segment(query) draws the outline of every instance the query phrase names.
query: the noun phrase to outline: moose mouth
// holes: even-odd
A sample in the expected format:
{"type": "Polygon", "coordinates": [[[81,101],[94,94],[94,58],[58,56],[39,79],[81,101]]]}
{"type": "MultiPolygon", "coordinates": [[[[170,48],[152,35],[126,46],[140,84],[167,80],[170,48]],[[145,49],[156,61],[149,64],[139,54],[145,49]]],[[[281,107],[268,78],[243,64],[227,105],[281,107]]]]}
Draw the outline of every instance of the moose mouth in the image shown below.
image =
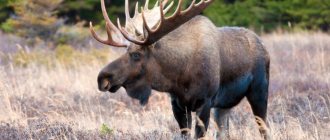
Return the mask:
{"type": "Polygon", "coordinates": [[[106,80],[101,84],[99,84],[99,90],[104,92],[108,91],[112,93],[114,93],[122,86],[119,84],[112,84],[108,81],[106,80]]]}
{"type": "MultiPolygon", "coordinates": [[[[120,85],[115,85],[111,86],[108,91],[112,93],[116,93],[114,92],[118,91],[118,89],[122,86],[120,85]]],[[[110,84],[108,85],[110,86],[110,84]]]]}

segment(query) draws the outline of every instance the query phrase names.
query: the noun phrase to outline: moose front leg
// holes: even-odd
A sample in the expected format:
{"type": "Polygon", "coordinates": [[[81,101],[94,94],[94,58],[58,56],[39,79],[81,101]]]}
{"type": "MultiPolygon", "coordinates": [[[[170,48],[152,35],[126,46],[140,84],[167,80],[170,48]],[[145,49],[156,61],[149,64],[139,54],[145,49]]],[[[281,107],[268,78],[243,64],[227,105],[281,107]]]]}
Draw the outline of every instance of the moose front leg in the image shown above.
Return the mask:
{"type": "Polygon", "coordinates": [[[201,138],[203,139],[205,137],[206,133],[209,123],[211,107],[210,102],[206,102],[201,108],[201,109],[196,111],[196,124],[195,133],[195,137],[199,139],[201,138]]]}
{"type": "Polygon", "coordinates": [[[180,128],[181,133],[185,136],[188,136],[190,134],[191,124],[192,124],[191,111],[181,107],[180,106],[175,100],[173,100],[171,101],[172,105],[172,109],[174,114],[174,116],[178,123],[180,128]]]}

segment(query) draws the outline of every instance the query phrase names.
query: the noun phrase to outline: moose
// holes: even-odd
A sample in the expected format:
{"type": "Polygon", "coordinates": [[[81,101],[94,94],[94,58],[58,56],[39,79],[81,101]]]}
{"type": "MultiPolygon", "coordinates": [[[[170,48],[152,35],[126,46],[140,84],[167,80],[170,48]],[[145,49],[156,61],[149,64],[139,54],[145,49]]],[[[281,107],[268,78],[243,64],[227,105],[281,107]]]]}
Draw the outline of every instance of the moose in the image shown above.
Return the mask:
{"type": "Polygon", "coordinates": [[[141,105],[147,104],[152,90],[169,93],[170,97],[173,113],[183,135],[189,136],[192,123],[192,112],[196,112],[196,121],[195,138],[204,138],[210,121],[211,109],[214,109],[214,117],[219,129],[217,136],[221,138],[229,138],[229,115],[230,109],[235,106],[246,96],[256,118],[259,130],[262,136],[267,139],[269,135],[266,123],[269,77],[270,58],[260,38],[253,32],[247,29],[239,27],[216,27],[207,17],[198,15],[215,0],[193,0],[187,8],[183,8],[183,0],[179,0],[174,12],[171,16],[165,16],[175,3],[160,0],[149,10],[149,1],[147,0],[144,7],[139,10],[139,3],[136,3],[134,16],[130,17],[128,0],[125,0],[125,11],[126,21],[124,28],[117,18],[117,27],[112,23],[108,16],[105,6],[104,0],[101,0],[101,8],[106,24],[106,32],[109,37],[105,40],[100,38],[94,30],[90,21],[90,30],[94,38],[101,43],[115,47],[127,47],[127,52],[103,68],[97,78],[99,91],[115,93],[120,87],[124,87],[128,95],[133,98],[138,100],[141,105]]]}

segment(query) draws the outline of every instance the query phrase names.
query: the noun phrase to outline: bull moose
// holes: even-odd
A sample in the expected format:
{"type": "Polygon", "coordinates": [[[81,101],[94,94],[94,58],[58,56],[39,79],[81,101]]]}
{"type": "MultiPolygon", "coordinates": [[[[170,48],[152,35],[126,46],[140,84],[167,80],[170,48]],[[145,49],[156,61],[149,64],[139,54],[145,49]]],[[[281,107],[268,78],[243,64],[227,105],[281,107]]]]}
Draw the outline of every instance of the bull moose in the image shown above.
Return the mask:
{"type": "Polygon", "coordinates": [[[107,40],[103,40],[95,33],[92,23],[90,23],[90,29],[93,36],[99,42],[116,47],[123,47],[127,48],[127,52],[120,57],[103,68],[99,73],[97,80],[99,90],[104,92],[109,91],[113,93],[117,91],[120,87],[124,87],[128,95],[133,98],[138,99],[141,105],[147,104],[152,90],[169,93],[171,98],[172,110],[183,135],[188,135],[190,130],[192,121],[191,112],[196,112],[196,127],[195,132],[196,138],[201,138],[205,136],[209,123],[211,109],[214,108],[215,120],[220,131],[217,136],[225,138],[229,138],[228,129],[229,125],[228,120],[228,111],[246,97],[256,118],[260,133],[266,140],[268,136],[267,126],[263,125],[260,121],[266,122],[269,76],[269,72],[270,58],[260,38],[254,33],[244,28],[234,27],[217,27],[206,17],[199,15],[205,8],[211,4],[214,0],[201,0],[199,3],[193,0],[189,7],[183,10],[182,0],[178,0],[178,5],[173,14],[168,17],[164,15],[170,10],[173,5],[173,1],[168,4],[167,0],[157,2],[153,8],[149,9],[149,1],[147,0],[145,6],[139,12],[138,3],[136,4],[134,17],[130,17],[128,0],[125,0],[125,6],[126,24],[123,28],[118,18],[117,23],[117,27],[110,21],[105,7],[104,0],[101,0],[101,6],[103,15],[106,22],[106,31],[108,36],[107,40]]]}

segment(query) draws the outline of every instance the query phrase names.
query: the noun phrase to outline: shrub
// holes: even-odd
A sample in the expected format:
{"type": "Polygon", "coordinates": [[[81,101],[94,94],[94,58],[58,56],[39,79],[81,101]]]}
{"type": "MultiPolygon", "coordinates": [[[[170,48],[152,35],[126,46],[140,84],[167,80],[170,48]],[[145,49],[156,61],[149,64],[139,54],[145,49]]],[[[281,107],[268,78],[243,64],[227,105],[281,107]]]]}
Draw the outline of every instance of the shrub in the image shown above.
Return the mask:
{"type": "Polygon", "coordinates": [[[85,22],[80,22],[74,25],[65,25],[60,27],[57,31],[54,36],[54,40],[56,44],[68,44],[73,45],[78,44],[78,43],[83,45],[85,44],[87,45],[89,40],[90,34],[89,30],[88,28],[84,28],[83,26],[85,22]]]}
{"type": "Polygon", "coordinates": [[[43,40],[48,40],[51,36],[55,34],[60,25],[62,25],[63,21],[58,19],[55,14],[56,12],[55,10],[62,1],[63,0],[16,0],[8,4],[13,7],[15,14],[12,18],[7,20],[2,26],[2,29],[5,31],[12,32],[20,36],[25,37],[29,39],[33,39],[37,37],[43,40]]]}
{"type": "Polygon", "coordinates": [[[8,55],[0,56],[2,60],[5,60],[15,65],[16,66],[26,67],[30,65],[36,65],[45,66],[49,68],[54,67],[58,65],[63,66],[61,67],[73,68],[74,66],[94,63],[103,63],[101,64],[108,62],[109,58],[109,56],[113,56],[108,48],[102,48],[98,49],[94,48],[88,49],[80,49],[82,50],[74,49],[71,45],[63,44],[57,46],[54,51],[46,49],[42,49],[36,48],[32,50],[21,49],[10,57],[8,55]]]}
{"type": "Polygon", "coordinates": [[[29,52],[23,49],[20,49],[19,51],[14,54],[12,60],[13,64],[17,66],[26,67],[30,65],[31,64],[36,64],[40,65],[51,66],[52,65],[51,61],[52,57],[43,51],[40,50],[36,51],[29,52]]]}
{"type": "Polygon", "coordinates": [[[75,53],[73,48],[71,46],[67,45],[61,45],[57,46],[55,50],[55,54],[56,60],[57,60],[61,63],[66,65],[70,63],[71,63],[74,58],[74,53],[75,53]]]}
{"type": "Polygon", "coordinates": [[[1,29],[5,32],[9,33],[13,33],[14,31],[14,27],[15,21],[12,19],[7,19],[9,20],[5,20],[7,21],[2,24],[1,25],[1,29]]]}
{"type": "Polygon", "coordinates": [[[278,1],[270,0],[262,0],[264,1],[256,0],[228,0],[224,1],[220,0],[216,0],[202,13],[207,16],[219,26],[242,26],[252,28],[258,31],[271,31],[275,30],[279,28],[289,29],[291,25],[294,29],[305,30],[305,29],[312,30],[318,30],[329,31],[330,16],[330,1],[318,0],[282,0],[278,1]]]}
{"type": "Polygon", "coordinates": [[[100,134],[103,135],[112,135],[113,133],[113,129],[109,128],[106,124],[103,123],[100,128],[100,134]]]}

